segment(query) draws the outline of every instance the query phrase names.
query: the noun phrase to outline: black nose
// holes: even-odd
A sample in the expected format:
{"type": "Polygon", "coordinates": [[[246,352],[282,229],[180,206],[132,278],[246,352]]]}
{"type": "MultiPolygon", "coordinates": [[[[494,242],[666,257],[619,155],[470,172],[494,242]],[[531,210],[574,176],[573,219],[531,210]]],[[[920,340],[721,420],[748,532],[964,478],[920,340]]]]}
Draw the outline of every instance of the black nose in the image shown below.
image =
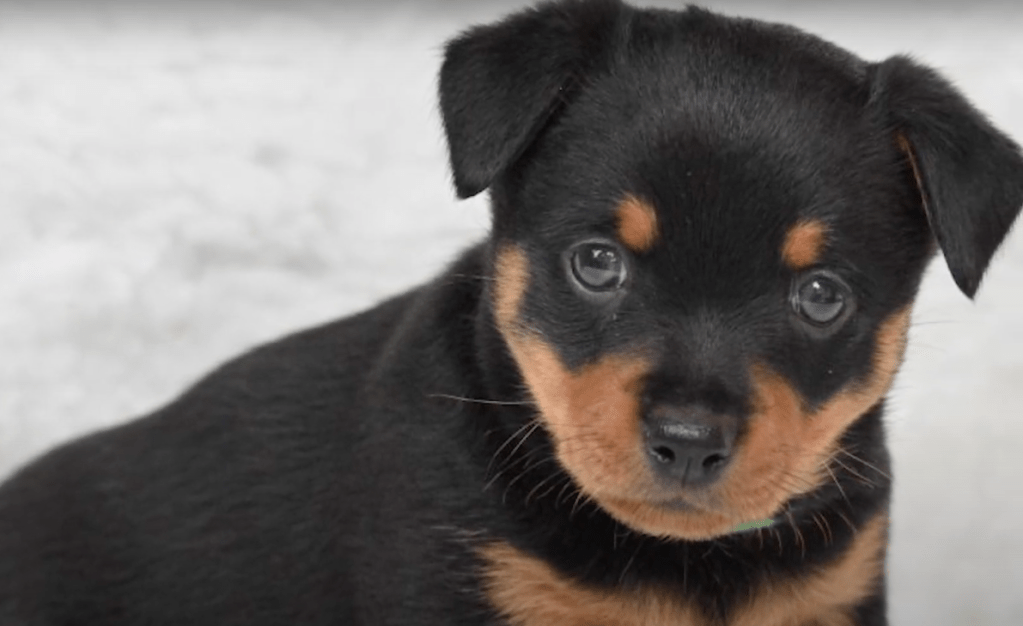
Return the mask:
{"type": "Polygon", "coordinates": [[[645,429],[647,452],[657,473],[665,479],[687,486],[706,486],[721,476],[731,457],[737,429],[737,422],[732,416],[714,413],[707,409],[697,406],[688,407],[658,406],[650,410],[646,418],[645,429]]]}

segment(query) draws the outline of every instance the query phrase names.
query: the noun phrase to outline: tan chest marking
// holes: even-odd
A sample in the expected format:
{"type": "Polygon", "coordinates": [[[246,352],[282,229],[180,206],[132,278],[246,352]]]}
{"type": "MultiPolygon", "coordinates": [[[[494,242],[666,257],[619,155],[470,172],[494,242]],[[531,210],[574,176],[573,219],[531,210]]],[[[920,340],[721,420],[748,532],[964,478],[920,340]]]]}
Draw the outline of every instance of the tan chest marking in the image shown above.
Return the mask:
{"type": "Polygon", "coordinates": [[[489,600],[511,626],[808,626],[853,626],[850,610],[873,593],[880,577],[887,534],[887,515],[880,515],[863,527],[845,553],[830,565],[797,580],[780,580],[752,591],[750,602],[737,608],[725,622],[709,618],[696,606],[668,589],[606,590],[578,583],[557,572],[545,562],[504,543],[495,543],[479,550],[485,562],[485,590],[489,600]]]}

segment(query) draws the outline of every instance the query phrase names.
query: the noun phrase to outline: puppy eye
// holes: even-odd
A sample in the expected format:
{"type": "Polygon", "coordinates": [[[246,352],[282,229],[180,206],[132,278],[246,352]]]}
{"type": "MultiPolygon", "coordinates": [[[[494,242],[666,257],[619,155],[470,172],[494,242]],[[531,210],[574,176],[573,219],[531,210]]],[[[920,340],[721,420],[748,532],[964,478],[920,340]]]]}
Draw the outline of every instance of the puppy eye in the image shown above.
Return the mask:
{"type": "Polygon", "coordinates": [[[840,318],[850,305],[850,291],[843,281],[834,276],[822,273],[814,273],[796,284],[792,299],[793,310],[806,320],[818,326],[828,325],[833,323],[840,318]]]}
{"type": "Polygon", "coordinates": [[[619,250],[612,245],[601,243],[585,243],[577,246],[572,251],[570,264],[574,279],[583,287],[589,291],[604,292],[616,290],[624,283],[626,276],[626,268],[624,260],[619,250]]]}

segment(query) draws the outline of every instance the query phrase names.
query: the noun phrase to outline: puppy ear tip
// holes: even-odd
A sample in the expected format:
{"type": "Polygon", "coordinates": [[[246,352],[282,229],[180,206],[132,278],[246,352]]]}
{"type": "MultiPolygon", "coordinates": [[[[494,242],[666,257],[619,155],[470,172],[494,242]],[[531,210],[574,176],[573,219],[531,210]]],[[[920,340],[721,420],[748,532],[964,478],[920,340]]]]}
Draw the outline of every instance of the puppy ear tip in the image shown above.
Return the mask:
{"type": "Polygon", "coordinates": [[[476,196],[487,188],[487,185],[482,185],[474,182],[470,182],[456,177],[454,181],[454,186],[458,199],[463,200],[476,196]]]}
{"type": "Polygon", "coordinates": [[[981,280],[981,276],[966,272],[953,270],[952,273],[954,281],[962,293],[967,296],[970,300],[974,300],[980,285],[981,280]]]}
{"type": "Polygon", "coordinates": [[[960,290],[971,300],[974,300],[979,287],[979,282],[975,281],[968,283],[959,283],[960,290]]]}

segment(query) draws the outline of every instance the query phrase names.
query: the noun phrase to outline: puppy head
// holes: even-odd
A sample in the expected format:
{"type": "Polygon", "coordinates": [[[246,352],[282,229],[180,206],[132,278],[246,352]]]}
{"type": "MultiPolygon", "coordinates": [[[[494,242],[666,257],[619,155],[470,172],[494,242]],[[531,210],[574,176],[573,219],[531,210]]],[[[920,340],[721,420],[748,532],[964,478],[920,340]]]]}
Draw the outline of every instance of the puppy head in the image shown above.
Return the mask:
{"type": "Polygon", "coordinates": [[[610,0],[545,4],[491,26],[476,28],[449,44],[441,76],[441,104],[458,194],[465,196],[490,188],[494,217],[492,317],[521,375],[560,462],[581,490],[612,516],[642,533],[688,539],[719,537],[746,522],[773,517],[789,500],[820,488],[848,430],[883,399],[901,361],[912,303],[926,263],[938,244],[959,287],[970,297],[1023,203],[1023,162],[1017,146],[993,128],[945,80],[902,57],[873,65],[792,28],[720,17],[695,8],[683,12],[639,11],[610,0]]]}

